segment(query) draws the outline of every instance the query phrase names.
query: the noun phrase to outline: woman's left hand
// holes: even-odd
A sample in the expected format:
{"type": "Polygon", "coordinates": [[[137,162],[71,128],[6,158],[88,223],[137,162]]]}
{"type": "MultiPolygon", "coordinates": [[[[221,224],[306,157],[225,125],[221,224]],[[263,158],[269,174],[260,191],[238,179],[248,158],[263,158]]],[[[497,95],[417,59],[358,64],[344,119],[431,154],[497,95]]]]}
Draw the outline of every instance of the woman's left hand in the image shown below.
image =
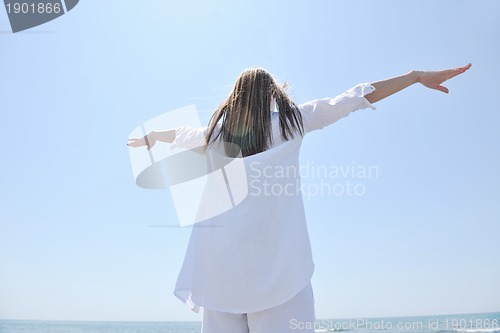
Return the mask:
{"type": "Polygon", "coordinates": [[[463,73],[468,70],[471,66],[470,62],[468,65],[452,69],[443,70],[435,71],[418,71],[418,81],[423,85],[428,88],[438,90],[448,94],[449,89],[441,85],[444,82],[458,75],[463,73]]]}

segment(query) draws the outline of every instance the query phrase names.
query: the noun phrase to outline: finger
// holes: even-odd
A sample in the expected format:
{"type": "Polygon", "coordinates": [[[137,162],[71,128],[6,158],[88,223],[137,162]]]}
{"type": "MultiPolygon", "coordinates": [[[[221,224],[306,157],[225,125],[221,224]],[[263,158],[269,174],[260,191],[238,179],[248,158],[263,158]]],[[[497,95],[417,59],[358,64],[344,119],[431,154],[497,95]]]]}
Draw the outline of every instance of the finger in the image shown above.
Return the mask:
{"type": "Polygon", "coordinates": [[[460,68],[464,70],[464,71],[469,69],[470,68],[472,64],[470,63],[466,65],[461,67],[460,68]]]}
{"type": "Polygon", "coordinates": [[[463,73],[466,70],[462,70],[461,68],[457,68],[455,69],[451,69],[447,71],[444,77],[444,81],[448,80],[455,77],[456,76],[463,73]]]}
{"type": "Polygon", "coordinates": [[[470,62],[468,65],[453,69],[448,70],[445,72],[446,74],[444,82],[445,81],[455,77],[456,76],[461,74],[468,70],[471,66],[470,62]]]}
{"type": "Polygon", "coordinates": [[[462,73],[466,71],[471,67],[471,63],[468,64],[464,66],[460,67],[454,69],[455,75],[461,74],[462,73]]]}
{"type": "Polygon", "coordinates": [[[445,93],[449,93],[449,89],[445,87],[440,85],[440,87],[439,85],[436,89],[440,91],[445,93]]]}

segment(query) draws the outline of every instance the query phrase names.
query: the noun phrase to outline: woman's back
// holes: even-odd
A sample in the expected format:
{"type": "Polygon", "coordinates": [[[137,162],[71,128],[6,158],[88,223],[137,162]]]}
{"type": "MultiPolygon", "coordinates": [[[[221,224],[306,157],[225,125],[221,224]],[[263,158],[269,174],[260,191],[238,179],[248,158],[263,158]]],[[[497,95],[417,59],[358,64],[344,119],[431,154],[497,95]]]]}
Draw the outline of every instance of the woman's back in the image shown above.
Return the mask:
{"type": "MultiPolygon", "coordinates": [[[[239,313],[255,312],[286,302],[299,292],[311,279],[314,268],[303,205],[300,179],[299,154],[303,136],[284,137],[279,112],[269,112],[269,131],[270,145],[264,150],[244,157],[238,145],[229,142],[231,154],[227,154],[228,143],[223,139],[223,121],[214,126],[206,151],[209,173],[184,262],[177,284],[175,294],[190,307],[195,310],[200,306],[219,311],[239,313]]],[[[358,109],[372,107],[363,96],[374,88],[364,83],[333,99],[314,100],[297,107],[305,133],[324,127],[358,109]]],[[[201,145],[206,143],[207,130],[184,128],[177,131],[173,146],[184,146],[196,141],[201,145]]]]}

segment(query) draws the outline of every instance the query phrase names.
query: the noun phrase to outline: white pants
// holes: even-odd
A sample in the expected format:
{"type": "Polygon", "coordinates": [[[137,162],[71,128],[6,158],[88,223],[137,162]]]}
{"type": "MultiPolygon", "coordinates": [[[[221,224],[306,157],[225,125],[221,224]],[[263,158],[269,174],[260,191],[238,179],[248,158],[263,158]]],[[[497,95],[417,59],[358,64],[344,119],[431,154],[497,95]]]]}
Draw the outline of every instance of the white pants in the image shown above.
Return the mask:
{"type": "Polygon", "coordinates": [[[202,333],[271,333],[314,332],[314,324],[315,320],[313,290],[310,283],[290,301],[275,307],[254,313],[236,314],[210,310],[205,308],[203,314],[202,333]]]}

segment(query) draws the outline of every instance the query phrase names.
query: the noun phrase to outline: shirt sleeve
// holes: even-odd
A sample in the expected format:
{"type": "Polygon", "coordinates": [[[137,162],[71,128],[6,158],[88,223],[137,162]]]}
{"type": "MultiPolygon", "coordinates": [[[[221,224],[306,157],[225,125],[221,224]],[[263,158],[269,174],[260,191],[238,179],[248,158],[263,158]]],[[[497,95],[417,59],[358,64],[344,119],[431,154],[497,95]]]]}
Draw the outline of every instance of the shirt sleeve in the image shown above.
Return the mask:
{"type": "Polygon", "coordinates": [[[200,147],[205,145],[205,138],[207,130],[207,127],[196,128],[188,126],[179,127],[175,128],[175,138],[172,142],[170,147],[171,149],[176,148],[183,148],[190,149],[200,147]]]}
{"type": "Polygon", "coordinates": [[[302,115],[304,130],[306,133],[323,128],[324,127],[331,124],[357,110],[367,108],[376,109],[364,96],[376,90],[373,86],[367,83],[359,84],[336,97],[313,100],[300,105],[299,106],[302,115]]]}

